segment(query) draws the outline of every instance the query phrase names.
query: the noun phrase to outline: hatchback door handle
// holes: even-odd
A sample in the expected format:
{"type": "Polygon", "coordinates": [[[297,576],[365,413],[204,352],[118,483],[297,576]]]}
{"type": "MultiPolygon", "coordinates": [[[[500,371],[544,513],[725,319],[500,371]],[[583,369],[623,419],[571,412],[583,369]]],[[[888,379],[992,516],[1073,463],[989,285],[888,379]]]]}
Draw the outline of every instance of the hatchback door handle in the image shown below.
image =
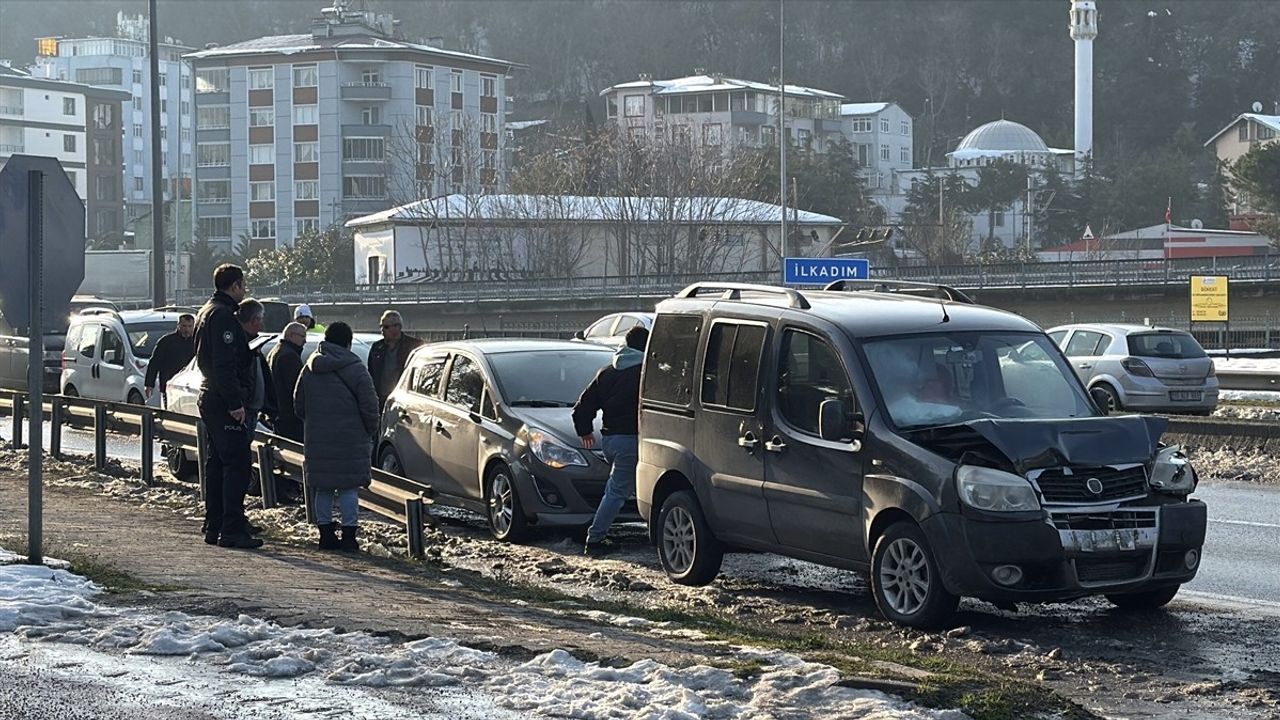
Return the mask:
{"type": "Polygon", "coordinates": [[[785,442],[784,443],[780,437],[776,435],[765,443],[765,450],[770,452],[781,453],[785,450],[787,446],[785,442]]]}
{"type": "Polygon", "coordinates": [[[738,438],[737,443],[740,447],[749,451],[754,451],[758,445],[759,441],[752,432],[749,431],[738,438]]]}
{"type": "Polygon", "coordinates": [[[1090,369],[1094,366],[1090,363],[1081,363],[1077,366],[1082,369],[1090,369]]]}

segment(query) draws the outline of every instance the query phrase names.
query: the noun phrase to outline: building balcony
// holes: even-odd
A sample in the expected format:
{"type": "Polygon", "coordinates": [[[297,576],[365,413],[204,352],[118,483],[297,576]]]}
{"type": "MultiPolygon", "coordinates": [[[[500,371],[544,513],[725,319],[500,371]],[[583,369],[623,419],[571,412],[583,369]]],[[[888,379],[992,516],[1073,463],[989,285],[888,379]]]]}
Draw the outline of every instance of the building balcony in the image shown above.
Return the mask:
{"type": "Polygon", "coordinates": [[[342,85],[340,89],[340,96],[342,100],[359,101],[385,101],[391,99],[392,91],[391,84],[384,82],[349,82],[342,85]]]}
{"type": "Polygon", "coordinates": [[[391,135],[392,126],[383,124],[359,124],[342,124],[342,135],[346,137],[387,137],[391,135]]]}
{"type": "Polygon", "coordinates": [[[22,105],[0,105],[0,116],[5,116],[22,117],[24,114],[24,109],[22,105]]]}
{"type": "Polygon", "coordinates": [[[0,144],[0,155],[5,155],[20,154],[24,152],[24,145],[20,144],[0,144]]]}
{"type": "Polygon", "coordinates": [[[730,122],[734,125],[751,126],[776,125],[776,120],[774,120],[766,113],[742,110],[735,110],[730,112],[730,122]]]}
{"type": "Polygon", "coordinates": [[[838,119],[824,118],[814,120],[814,131],[820,133],[837,133],[842,132],[843,121],[838,119]]]}

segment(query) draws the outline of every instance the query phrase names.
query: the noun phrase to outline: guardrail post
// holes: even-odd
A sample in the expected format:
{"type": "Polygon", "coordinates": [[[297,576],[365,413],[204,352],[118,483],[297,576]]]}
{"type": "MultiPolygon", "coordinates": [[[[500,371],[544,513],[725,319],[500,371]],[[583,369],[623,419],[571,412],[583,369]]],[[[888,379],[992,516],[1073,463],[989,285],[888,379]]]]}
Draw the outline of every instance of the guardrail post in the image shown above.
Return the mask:
{"type": "Polygon", "coordinates": [[[150,409],[144,408],[141,413],[141,479],[144,485],[149,486],[154,485],[154,417],[150,409]]]}
{"type": "Polygon", "coordinates": [[[26,395],[16,393],[12,395],[12,448],[16,450],[22,448],[23,436],[23,421],[25,410],[26,395]]]}
{"type": "Polygon", "coordinates": [[[420,560],[425,557],[424,544],[424,527],[423,520],[424,506],[423,501],[420,497],[405,499],[406,521],[406,530],[408,538],[408,551],[411,558],[420,560]]]}
{"type": "Polygon", "coordinates": [[[106,453],[107,413],[106,405],[96,404],[94,408],[94,467],[98,470],[105,470],[107,463],[106,453]]]}
{"type": "Polygon", "coordinates": [[[205,460],[209,451],[205,423],[200,419],[196,424],[196,433],[197,459],[200,497],[202,502],[206,500],[207,484],[206,469],[205,460]]]}
{"type": "Polygon", "coordinates": [[[50,456],[56,459],[62,459],[62,441],[65,405],[60,398],[54,397],[51,401],[50,456]]]}
{"type": "Polygon", "coordinates": [[[311,488],[307,479],[307,474],[304,468],[302,482],[302,489],[306,521],[308,525],[316,525],[315,503],[315,499],[311,488]]]}
{"type": "Polygon", "coordinates": [[[274,455],[273,448],[267,444],[262,444],[257,448],[261,501],[264,509],[271,509],[277,507],[277,501],[274,468],[274,455]]]}

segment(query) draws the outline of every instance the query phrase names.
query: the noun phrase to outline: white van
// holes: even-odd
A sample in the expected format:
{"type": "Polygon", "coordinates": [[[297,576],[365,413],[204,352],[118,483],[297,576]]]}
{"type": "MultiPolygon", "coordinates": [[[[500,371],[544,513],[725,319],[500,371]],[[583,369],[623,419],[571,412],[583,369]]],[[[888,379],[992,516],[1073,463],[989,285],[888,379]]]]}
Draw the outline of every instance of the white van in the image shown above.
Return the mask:
{"type": "Polygon", "coordinates": [[[156,394],[148,404],[145,399],[145,376],[147,365],[159,338],[175,330],[180,312],[132,311],[116,312],[108,309],[92,308],[72,317],[63,352],[60,388],[64,395],[159,406],[159,398],[156,394]]]}

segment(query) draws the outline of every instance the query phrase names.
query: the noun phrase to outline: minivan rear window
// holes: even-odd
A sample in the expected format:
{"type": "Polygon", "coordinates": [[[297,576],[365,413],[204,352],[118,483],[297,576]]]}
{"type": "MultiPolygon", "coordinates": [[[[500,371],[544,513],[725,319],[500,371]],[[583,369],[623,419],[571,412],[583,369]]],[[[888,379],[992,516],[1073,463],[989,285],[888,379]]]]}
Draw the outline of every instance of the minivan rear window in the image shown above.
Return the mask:
{"type": "Polygon", "coordinates": [[[696,353],[702,321],[700,316],[667,314],[658,316],[654,324],[647,351],[642,390],[642,398],[648,401],[677,405],[684,407],[690,404],[695,383],[696,353]]]}
{"type": "Polygon", "coordinates": [[[1192,336],[1186,333],[1162,332],[1164,333],[1148,333],[1132,334],[1127,337],[1129,354],[1138,357],[1181,359],[1202,358],[1208,355],[1192,336]]]}

